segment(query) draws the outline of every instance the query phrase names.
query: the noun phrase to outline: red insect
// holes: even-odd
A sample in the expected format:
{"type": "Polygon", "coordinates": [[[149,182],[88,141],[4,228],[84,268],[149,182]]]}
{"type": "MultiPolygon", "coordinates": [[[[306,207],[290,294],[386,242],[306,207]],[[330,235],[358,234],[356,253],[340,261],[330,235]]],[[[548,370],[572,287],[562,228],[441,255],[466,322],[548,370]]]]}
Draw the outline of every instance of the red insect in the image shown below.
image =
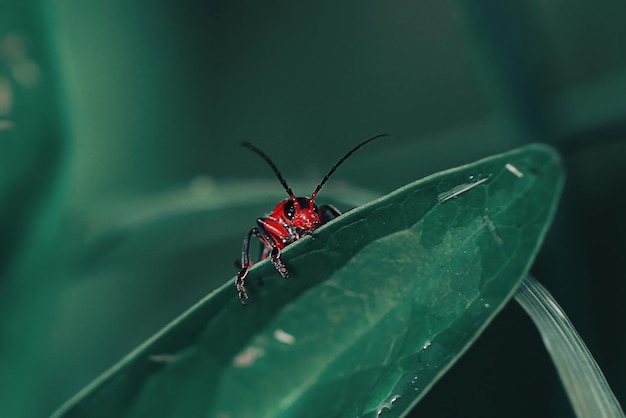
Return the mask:
{"type": "Polygon", "coordinates": [[[318,192],[340,165],[357,150],[368,143],[377,139],[389,135],[381,133],[358,144],[342,157],[330,170],[316,188],[310,198],[306,197],[296,197],[291,190],[275,165],[266,154],[246,141],[242,146],[248,148],[263,158],[270,166],[278,178],[289,197],[278,203],[271,213],[256,220],[257,226],[248,231],[243,243],[241,262],[241,270],[237,273],[236,286],[242,304],[246,305],[245,301],[248,297],[245,283],[249,268],[254,264],[250,260],[250,240],[252,236],[258,237],[262,244],[260,259],[263,260],[269,256],[274,267],[283,278],[288,279],[289,275],[287,269],[280,256],[283,248],[305,236],[310,235],[329,219],[329,215],[336,218],[342,213],[332,205],[325,204],[318,207],[315,202],[318,192]]]}

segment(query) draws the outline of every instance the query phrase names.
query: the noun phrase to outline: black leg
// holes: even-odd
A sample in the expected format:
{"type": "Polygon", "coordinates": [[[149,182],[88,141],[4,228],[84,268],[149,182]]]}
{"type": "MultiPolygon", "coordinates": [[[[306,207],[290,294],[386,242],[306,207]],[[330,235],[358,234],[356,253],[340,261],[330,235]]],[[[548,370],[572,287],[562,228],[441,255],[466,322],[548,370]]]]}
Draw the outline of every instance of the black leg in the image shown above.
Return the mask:
{"type": "Polygon", "coordinates": [[[249,269],[253,265],[250,261],[250,241],[253,236],[259,238],[262,243],[260,258],[263,259],[269,256],[272,263],[275,268],[283,278],[288,279],[289,275],[286,267],[280,257],[280,250],[275,239],[265,228],[264,218],[258,218],[256,227],[249,230],[244,239],[242,248],[241,265],[241,269],[238,273],[235,283],[242,305],[246,305],[246,300],[248,297],[246,286],[246,279],[249,269]]]}
{"type": "Polygon", "coordinates": [[[245,299],[248,299],[248,296],[245,285],[245,281],[247,276],[250,265],[250,258],[249,254],[250,248],[250,240],[253,235],[260,238],[260,233],[258,228],[253,228],[249,230],[244,239],[242,249],[241,266],[241,270],[238,272],[236,280],[236,286],[242,305],[246,305],[245,299]]]}
{"type": "Polygon", "coordinates": [[[324,223],[328,222],[328,221],[341,215],[341,211],[334,206],[329,204],[324,204],[319,207],[319,213],[320,213],[324,223]]]}
{"type": "Polygon", "coordinates": [[[286,267],[280,258],[280,249],[277,247],[273,247],[270,255],[270,259],[275,268],[284,279],[289,279],[289,274],[286,267]]]}
{"type": "Polygon", "coordinates": [[[271,247],[270,259],[275,268],[283,278],[287,279],[289,278],[289,274],[286,267],[283,263],[280,257],[280,250],[273,236],[269,234],[265,228],[263,218],[259,218],[257,221],[258,232],[262,235],[262,239],[267,242],[268,246],[268,251],[271,247]]]}

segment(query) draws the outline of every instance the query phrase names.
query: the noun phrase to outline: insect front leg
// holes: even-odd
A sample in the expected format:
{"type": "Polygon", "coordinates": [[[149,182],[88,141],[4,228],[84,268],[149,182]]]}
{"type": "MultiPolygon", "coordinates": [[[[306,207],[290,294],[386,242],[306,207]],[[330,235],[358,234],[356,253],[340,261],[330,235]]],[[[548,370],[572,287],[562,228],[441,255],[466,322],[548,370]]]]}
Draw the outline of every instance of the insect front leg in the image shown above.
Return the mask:
{"type": "MultiPolygon", "coordinates": [[[[271,250],[269,253],[270,259],[275,268],[284,279],[289,279],[289,274],[286,267],[280,257],[280,248],[274,236],[281,232],[278,228],[278,226],[274,220],[266,218],[259,218],[257,221],[258,230],[262,237],[261,238],[271,250]]],[[[265,251],[264,254],[268,254],[265,251]]]]}
{"type": "Polygon", "coordinates": [[[280,257],[280,249],[277,247],[273,247],[270,255],[270,259],[275,268],[284,279],[289,279],[289,274],[286,267],[282,261],[280,257]]]}
{"type": "Polygon", "coordinates": [[[253,228],[249,230],[244,239],[242,249],[241,266],[241,270],[238,272],[235,284],[242,304],[246,305],[245,299],[248,299],[248,295],[246,290],[245,283],[249,268],[251,266],[249,253],[250,251],[250,240],[253,235],[261,239],[261,234],[258,228],[253,228]]]}

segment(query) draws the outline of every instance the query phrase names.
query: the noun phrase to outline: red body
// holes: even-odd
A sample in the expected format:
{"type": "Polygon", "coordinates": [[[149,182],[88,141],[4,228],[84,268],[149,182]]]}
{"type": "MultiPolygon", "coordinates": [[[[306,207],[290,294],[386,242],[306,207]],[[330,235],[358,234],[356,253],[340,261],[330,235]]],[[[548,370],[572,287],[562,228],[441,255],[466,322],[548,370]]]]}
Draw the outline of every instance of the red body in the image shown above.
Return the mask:
{"type": "MultiPolygon", "coordinates": [[[[309,198],[301,197],[294,200],[290,199],[286,199],[278,203],[271,213],[266,217],[257,219],[263,225],[266,232],[275,240],[276,246],[280,249],[304,236],[309,235],[322,224],[322,215],[316,205],[309,198]]],[[[262,237],[261,240],[263,244],[271,248],[272,244],[262,237]]]]}

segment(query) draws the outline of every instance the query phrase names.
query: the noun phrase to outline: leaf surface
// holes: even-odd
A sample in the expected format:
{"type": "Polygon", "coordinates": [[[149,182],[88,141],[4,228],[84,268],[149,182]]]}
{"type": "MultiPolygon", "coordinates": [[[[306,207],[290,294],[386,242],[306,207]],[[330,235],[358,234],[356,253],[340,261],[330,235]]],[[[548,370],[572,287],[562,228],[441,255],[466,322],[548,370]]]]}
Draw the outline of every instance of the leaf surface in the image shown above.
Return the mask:
{"type": "Polygon", "coordinates": [[[282,254],[293,279],[283,281],[268,262],[260,262],[249,272],[250,300],[246,308],[239,305],[232,280],[217,289],[95,381],[56,413],[56,417],[320,417],[350,417],[403,416],[470,345],[511,296],[534,259],[556,208],[564,177],[558,156],[547,146],[532,145],[427,177],[348,213],[321,228],[313,238],[306,238],[288,247],[282,254]],[[259,277],[265,277],[263,287],[255,283],[259,277]]]}

